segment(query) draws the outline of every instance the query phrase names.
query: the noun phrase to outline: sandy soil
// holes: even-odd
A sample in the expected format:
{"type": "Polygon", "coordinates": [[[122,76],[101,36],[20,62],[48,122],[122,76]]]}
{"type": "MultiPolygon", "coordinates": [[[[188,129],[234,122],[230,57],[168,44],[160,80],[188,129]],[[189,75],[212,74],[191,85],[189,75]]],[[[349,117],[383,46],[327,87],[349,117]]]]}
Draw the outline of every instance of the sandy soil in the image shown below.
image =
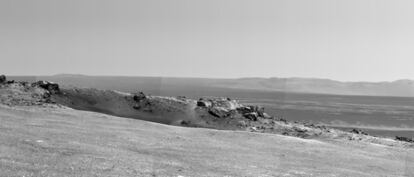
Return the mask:
{"type": "Polygon", "coordinates": [[[414,148],[387,146],[356,141],[329,141],[304,139],[273,134],[232,131],[225,131],[195,128],[177,127],[137,120],[116,117],[103,114],[75,110],[64,108],[32,106],[26,107],[11,107],[1,105],[0,110],[0,176],[20,177],[41,176],[146,176],[182,176],[186,177],[195,176],[372,176],[414,176],[414,148]]]}

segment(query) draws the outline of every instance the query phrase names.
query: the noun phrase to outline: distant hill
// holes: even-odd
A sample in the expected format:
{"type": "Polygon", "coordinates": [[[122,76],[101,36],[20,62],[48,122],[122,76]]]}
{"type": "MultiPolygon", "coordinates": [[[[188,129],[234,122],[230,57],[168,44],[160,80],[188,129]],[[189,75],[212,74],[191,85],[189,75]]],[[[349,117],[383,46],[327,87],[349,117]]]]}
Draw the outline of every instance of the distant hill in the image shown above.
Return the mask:
{"type": "Polygon", "coordinates": [[[228,88],[240,88],[273,91],[299,92],[308,93],[332,94],[339,95],[353,95],[376,96],[391,96],[414,97],[414,81],[410,80],[399,80],[391,82],[343,82],[326,79],[295,78],[243,78],[241,79],[236,79],[231,82],[223,82],[216,85],[228,88]]]}
{"type": "MultiPolygon", "coordinates": [[[[414,97],[414,80],[399,80],[391,82],[343,82],[326,79],[300,78],[251,78],[229,79],[188,78],[154,77],[137,77],[115,76],[93,76],[79,75],[61,74],[52,76],[38,76],[37,79],[44,79],[68,85],[72,85],[78,87],[90,87],[102,89],[119,90],[121,91],[132,92],[139,90],[145,91],[159,95],[165,92],[169,93],[183,89],[195,94],[202,92],[207,92],[212,89],[243,89],[248,90],[271,91],[310,93],[324,94],[345,95],[383,96],[414,97]]],[[[27,78],[33,79],[32,76],[27,78]]]]}

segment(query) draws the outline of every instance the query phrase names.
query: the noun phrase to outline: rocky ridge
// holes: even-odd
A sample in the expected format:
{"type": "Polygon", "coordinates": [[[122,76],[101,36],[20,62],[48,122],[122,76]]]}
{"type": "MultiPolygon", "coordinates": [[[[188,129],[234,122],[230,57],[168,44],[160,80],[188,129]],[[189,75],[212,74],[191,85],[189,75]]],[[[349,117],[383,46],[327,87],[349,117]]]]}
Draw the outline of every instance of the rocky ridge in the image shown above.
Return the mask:
{"type": "MultiPolygon", "coordinates": [[[[94,89],[89,89],[88,92],[84,89],[76,88],[69,89],[65,88],[60,88],[58,84],[46,81],[39,81],[32,83],[25,82],[7,81],[6,77],[0,76],[0,103],[9,106],[48,106],[55,105],[72,107],[77,103],[74,98],[85,102],[84,105],[85,110],[100,112],[117,115],[114,111],[102,111],[106,107],[97,107],[105,101],[111,106],[116,107],[120,107],[129,111],[133,114],[145,113],[145,117],[153,115],[160,117],[177,117],[176,121],[166,123],[169,124],[190,127],[200,127],[227,130],[239,130],[263,133],[272,133],[303,138],[334,139],[366,142],[394,146],[400,145],[413,147],[413,140],[406,137],[396,137],[395,140],[371,136],[359,130],[354,130],[350,132],[346,132],[321,125],[293,122],[280,118],[266,114],[264,108],[259,106],[244,105],[235,100],[230,98],[212,97],[204,97],[197,100],[184,97],[168,97],[147,95],[141,92],[134,94],[125,94],[113,91],[105,91],[94,89]],[[85,100],[85,93],[89,94],[88,100],[85,100]],[[104,98],[96,98],[104,94],[104,98]]],[[[127,115],[121,115],[125,117],[130,117],[127,115]]],[[[76,110],[80,107],[74,107],[76,110]]]]}
{"type": "Polygon", "coordinates": [[[205,121],[201,121],[184,120],[180,122],[180,126],[197,127],[202,127],[218,129],[239,130],[263,133],[271,133],[310,139],[334,139],[365,142],[394,146],[398,144],[403,144],[407,146],[413,146],[411,138],[401,137],[396,137],[395,140],[371,136],[359,129],[353,129],[350,133],[336,129],[326,127],[328,126],[309,123],[293,122],[273,116],[268,115],[265,111],[263,107],[242,104],[237,101],[230,98],[214,97],[204,97],[197,100],[190,99],[183,97],[170,97],[148,96],[141,92],[132,96],[140,99],[134,99],[139,106],[135,105],[136,109],[153,112],[154,108],[164,104],[169,105],[181,105],[177,107],[169,107],[169,111],[174,112],[181,110],[184,113],[189,113],[183,108],[190,108],[196,116],[205,121]]]}
{"type": "Polygon", "coordinates": [[[60,93],[59,85],[58,84],[46,81],[40,81],[32,83],[25,82],[21,81],[7,80],[3,74],[0,78],[0,103],[11,106],[25,106],[42,105],[51,104],[55,103],[52,100],[51,95],[55,94],[60,93]]]}

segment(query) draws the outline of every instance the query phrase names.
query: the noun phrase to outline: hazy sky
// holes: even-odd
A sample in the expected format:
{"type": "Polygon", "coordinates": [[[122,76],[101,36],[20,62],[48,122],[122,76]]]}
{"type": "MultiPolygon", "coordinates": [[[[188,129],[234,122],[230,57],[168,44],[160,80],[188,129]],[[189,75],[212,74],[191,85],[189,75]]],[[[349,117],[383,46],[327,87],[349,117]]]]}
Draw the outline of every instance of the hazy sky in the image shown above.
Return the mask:
{"type": "Polygon", "coordinates": [[[48,75],[62,73],[101,75],[170,76],[232,78],[237,77],[315,77],[351,81],[359,80],[372,81],[402,79],[414,79],[414,0],[340,0],[208,0],[86,0],[0,0],[0,72],[12,75],[48,75]]]}

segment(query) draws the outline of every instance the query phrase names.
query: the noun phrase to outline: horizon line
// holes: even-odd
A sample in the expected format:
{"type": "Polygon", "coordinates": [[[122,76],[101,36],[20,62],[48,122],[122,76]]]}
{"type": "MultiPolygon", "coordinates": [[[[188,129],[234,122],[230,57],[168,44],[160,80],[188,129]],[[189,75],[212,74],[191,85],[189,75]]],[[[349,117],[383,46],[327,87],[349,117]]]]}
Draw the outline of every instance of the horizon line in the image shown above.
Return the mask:
{"type": "Polygon", "coordinates": [[[410,81],[414,82],[414,80],[412,79],[399,79],[384,81],[386,80],[378,81],[363,81],[359,80],[359,81],[340,80],[327,78],[317,77],[300,77],[296,76],[288,77],[275,77],[277,76],[267,77],[254,76],[248,77],[220,77],[222,78],[214,77],[202,77],[180,76],[161,76],[139,75],[97,75],[81,74],[59,73],[60,74],[44,75],[10,75],[2,74],[4,75],[12,77],[43,77],[64,76],[74,76],[95,77],[138,77],[159,78],[172,78],[181,79],[179,78],[186,79],[220,79],[224,80],[237,79],[295,79],[322,80],[326,80],[335,82],[350,83],[389,83],[401,81],[410,81]]]}

